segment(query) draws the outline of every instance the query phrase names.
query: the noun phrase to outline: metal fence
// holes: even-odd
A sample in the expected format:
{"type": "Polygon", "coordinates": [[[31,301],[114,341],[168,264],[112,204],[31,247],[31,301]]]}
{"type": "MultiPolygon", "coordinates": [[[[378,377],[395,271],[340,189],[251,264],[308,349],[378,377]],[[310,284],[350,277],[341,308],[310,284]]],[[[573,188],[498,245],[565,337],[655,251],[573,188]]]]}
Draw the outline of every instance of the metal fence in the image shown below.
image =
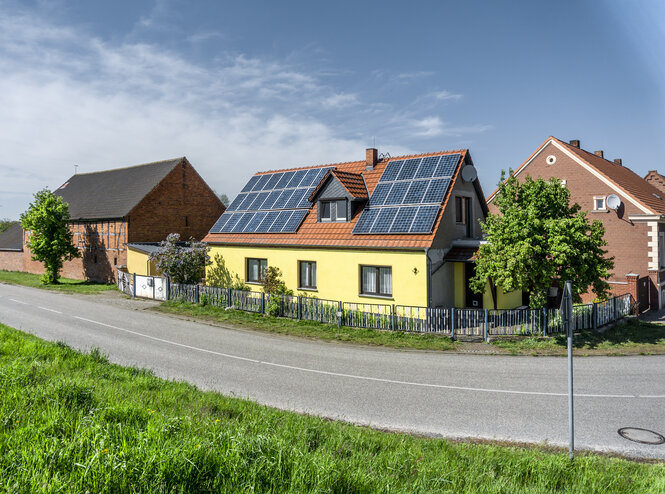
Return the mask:
{"type": "MultiPolygon", "coordinates": [[[[487,309],[431,308],[415,306],[345,302],[302,296],[269,294],[218,287],[170,283],[166,278],[156,278],[164,283],[154,282],[154,286],[165,286],[164,297],[147,297],[209,305],[258,313],[265,313],[297,320],[307,320],[347,327],[443,334],[454,338],[460,336],[488,339],[492,336],[545,335],[564,332],[559,309],[487,309]]],[[[636,303],[629,293],[601,302],[574,306],[571,324],[575,330],[595,329],[616,321],[632,313],[636,303]]],[[[136,275],[118,271],[118,288],[129,295],[136,296],[136,275]]]]}

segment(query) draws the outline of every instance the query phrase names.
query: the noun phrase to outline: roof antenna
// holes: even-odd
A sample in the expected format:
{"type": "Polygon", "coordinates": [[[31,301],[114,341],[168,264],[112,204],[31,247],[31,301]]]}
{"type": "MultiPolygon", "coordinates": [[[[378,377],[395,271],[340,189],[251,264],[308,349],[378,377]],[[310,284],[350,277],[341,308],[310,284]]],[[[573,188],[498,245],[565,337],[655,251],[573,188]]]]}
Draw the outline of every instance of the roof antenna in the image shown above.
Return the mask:
{"type": "Polygon", "coordinates": [[[77,174],[78,166],[80,166],[75,164],[74,166],[75,170],[75,175],[77,174]]]}

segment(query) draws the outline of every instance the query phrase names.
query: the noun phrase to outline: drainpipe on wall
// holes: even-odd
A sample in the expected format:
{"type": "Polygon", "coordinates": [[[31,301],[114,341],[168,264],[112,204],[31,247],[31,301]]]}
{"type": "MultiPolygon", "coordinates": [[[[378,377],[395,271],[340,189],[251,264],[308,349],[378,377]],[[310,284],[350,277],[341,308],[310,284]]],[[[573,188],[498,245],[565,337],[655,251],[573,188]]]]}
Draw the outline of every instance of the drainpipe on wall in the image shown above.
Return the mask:
{"type": "Polygon", "coordinates": [[[431,270],[431,262],[429,256],[429,248],[425,248],[426,260],[426,266],[427,276],[426,280],[427,294],[427,307],[432,307],[431,278],[432,275],[431,270]]]}

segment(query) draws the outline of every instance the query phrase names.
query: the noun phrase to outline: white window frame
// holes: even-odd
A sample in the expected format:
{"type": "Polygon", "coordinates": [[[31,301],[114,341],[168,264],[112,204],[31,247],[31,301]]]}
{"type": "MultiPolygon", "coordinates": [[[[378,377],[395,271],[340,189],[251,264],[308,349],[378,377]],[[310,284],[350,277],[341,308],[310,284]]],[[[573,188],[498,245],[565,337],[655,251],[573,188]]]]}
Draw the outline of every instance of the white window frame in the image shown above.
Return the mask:
{"type": "Polygon", "coordinates": [[[607,211],[606,196],[594,196],[593,199],[593,210],[596,211],[607,211]],[[602,208],[597,207],[598,203],[597,202],[598,200],[602,200],[602,208]]]}
{"type": "Polygon", "coordinates": [[[317,269],[315,261],[298,261],[298,279],[299,289],[304,290],[317,290],[317,269]],[[306,264],[310,267],[308,272],[310,284],[309,285],[303,284],[303,268],[306,264]]]}

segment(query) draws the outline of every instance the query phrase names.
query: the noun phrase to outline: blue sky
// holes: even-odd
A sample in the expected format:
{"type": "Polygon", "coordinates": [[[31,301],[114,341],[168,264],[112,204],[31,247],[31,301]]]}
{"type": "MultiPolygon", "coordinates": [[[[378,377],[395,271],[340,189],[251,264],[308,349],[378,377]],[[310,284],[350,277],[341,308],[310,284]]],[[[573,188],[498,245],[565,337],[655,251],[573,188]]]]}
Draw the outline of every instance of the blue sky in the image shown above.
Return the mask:
{"type": "Polygon", "coordinates": [[[186,155],[212,188],[233,197],[254,171],[363,159],[365,148],[376,144],[380,152],[395,155],[469,147],[486,194],[494,188],[502,169],[518,166],[547,136],[581,140],[585,150],[603,149],[607,158],[619,157],[638,174],[663,167],[660,149],[665,133],[665,4],[658,1],[558,1],[381,2],[263,1],[228,2],[198,1],[0,1],[0,217],[18,218],[37,189],[59,187],[74,171],[87,172],[186,155]]]}

